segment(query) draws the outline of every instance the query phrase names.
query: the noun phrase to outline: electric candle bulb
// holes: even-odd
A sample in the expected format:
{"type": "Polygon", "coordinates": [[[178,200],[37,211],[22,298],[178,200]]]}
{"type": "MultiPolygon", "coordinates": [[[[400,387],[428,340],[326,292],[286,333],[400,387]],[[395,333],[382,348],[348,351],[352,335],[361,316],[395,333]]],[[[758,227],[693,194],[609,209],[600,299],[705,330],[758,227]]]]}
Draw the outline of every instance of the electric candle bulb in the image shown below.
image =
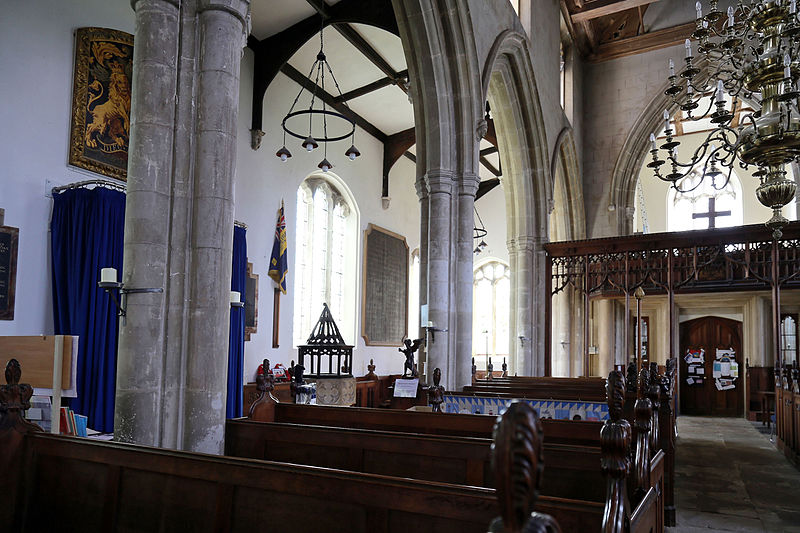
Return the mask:
{"type": "Polygon", "coordinates": [[[652,132],[650,135],[651,149],[652,150],[657,150],[655,136],[652,132]]]}
{"type": "Polygon", "coordinates": [[[305,147],[310,153],[313,149],[313,145],[310,143],[309,143],[305,145],[305,147]]]}
{"type": "Polygon", "coordinates": [[[791,14],[795,14],[796,12],[796,0],[791,0],[790,2],[789,13],[791,14]]]}
{"type": "Polygon", "coordinates": [[[664,110],[663,115],[663,117],[665,121],[665,129],[668,130],[670,129],[670,118],[669,114],[667,110],[664,110]]]}
{"type": "Polygon", "coordinates": [[[280,158],[282,162],[288,161],[287,160],[288,158],[286,154],[284,153],[280,155],[280,158]]]}
{"type": "Polygon", "coordinates": [[[328,171],[330,167],[326,166],[328,165],[323,165],[322,167],[322,171],[325,172],[327,172],[328,171]]]}
{"type": "Polygon", "coordinates": [[[735,23],[734,16],[734,9],[731,5],[727,10],[728,18],[728,25],[732,27],[735,23]]]}
{"type": "Polygon", "coordinates": [[[690,96],[693,94],[693,89],[691,84],[687,84],[687,95],[690,96]]]}
{"type": "Polygon", "coordinates": [[[686,58],[688,58],[692,57],[692,52],[691,43],[690,39],[686,39],[685,42],[686,58]]]}
{"type": "Polygon", "coordinates": [[[349,155],[349,159],[352,161],[354,161],[356,158],[356,154],[353,152],[352,151],[349,155]]]}
{"type": "Polygon", "coordinates": [[[704,29],[708,29],[708,21],[704,20],[703,19],[702,26],[704,29]]]}
{"type": "Polygon", "coordinates": [[[675,75],[674,66],[674,62],[671,58],[669,61],[669,75],[670,77],[674,77],[675,75]]]}
{"type": "Polygon", "coordinates": [[[718,102],[722,101],[724,97],[724,86],[722,80],[718,80],[717,85],[717,92],[716,97],[718,102]]]}
{"type": "Polygon", "coordinates": [[[791,77],[791,59],[788,53],[786,54],[785,54],[783,59],[784,71],[784,78],[786,79],[790,79],[791,77]]]}
{"type": "Polygon", "coordinates": [[[696,3],[696,7],[697,19],[701,19],[702,17],[702,6],[700,1],[697,1],[696,3]]]}

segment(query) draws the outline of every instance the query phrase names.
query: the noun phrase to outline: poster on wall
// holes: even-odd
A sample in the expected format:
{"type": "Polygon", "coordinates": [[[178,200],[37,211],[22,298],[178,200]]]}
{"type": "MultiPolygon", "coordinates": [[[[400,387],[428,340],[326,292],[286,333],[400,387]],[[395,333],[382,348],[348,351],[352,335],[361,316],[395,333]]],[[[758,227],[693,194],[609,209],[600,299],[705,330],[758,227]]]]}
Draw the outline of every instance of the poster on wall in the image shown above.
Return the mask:
{"type": "Polygon", "coordinates": [[[687,376],[686,381],[687,385],[693,386],[704,385],[704,375],[705,351],[701,348],[688,348],[684,358],[687,363],[687,376]]]}
{"type": "Polygon", "coordinates": [[[126,180],[130,129],[131,83],[133,52],[133,35],[113,29],[88,27],[76,29],[76,52],[74,72],[72,116],[69,151],[69,164],[117,179],[126,180]]]}
{"type": "Polygon", "coordinates": [[[13,320],[14,316],[18,245],[19,228],[0,225],[0,320],[13,320]]]}

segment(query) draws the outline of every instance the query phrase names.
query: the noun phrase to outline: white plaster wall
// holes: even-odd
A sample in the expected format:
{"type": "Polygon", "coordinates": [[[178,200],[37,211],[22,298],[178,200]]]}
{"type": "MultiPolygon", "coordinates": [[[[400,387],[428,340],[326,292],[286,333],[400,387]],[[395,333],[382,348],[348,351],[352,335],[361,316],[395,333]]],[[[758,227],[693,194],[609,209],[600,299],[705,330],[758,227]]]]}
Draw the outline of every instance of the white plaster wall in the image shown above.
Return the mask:
{"type": "Polygon", "coordinates": [[[487,247],[479,254],[474,255],[474,261],[476,265],[483,262],[488,258],[495,258],[509,264],[509,254],[507,244],[507,228],[505,194],[501,180],[501,185],[497,186],[478,200],[475,205],[487,231],[487,235],[482,239],[487,243],[487,247]]]}
{"type": "Polygon", "coordinates": [[[0,207],[6,210],[5,224],[20,228],[15,314],[14,321],[0,321],[0,335],[53,334],[49,238],[49,223],[52,206],[49,190],[54,186],[92,178],[98,175],[67,166],[74,63],[74,32],[76,28],[94,26],[134,32],[134,13],[127,0],[82,0],[78,3],[59,0],[7,1],[0,22],[0,154],[0,207]]]}
{"type": "MultiPolygon", "coordinates": [[[[256,152],[249,147],[252,100],[253,53],[247,48],[244,54],[241,71],[239,122],[237,134],[237,166],[235,184],[235,219],[247,225],[248,260],[253,263],[253,270],[259,277],[258,331],[245,346],[245,381],[253,381],[257,366],[267,357],[273,365],[279,362],[288,366],[291,360],[299,360],[293,342],[295,240],[296,236],[296,191],[301,182],[311,173],[318,170],[316,166],[323,156],[320,148],[309,154],[301,149],[299,140],[287,137],[287,146],[294,156],[283,164],[274,154],[283,142],[281,123],[300,87],[280,73],[271,84],[265,96],[262,147],[256,152]],[[279,348],[272,348],[273,296],[274,282],[267,276],[268,264],[273,244],[276,215],[282,198],[285,202],[289,272],[286,296],[281,295],[280,310],[279,348]]],[[[405,357],[394,347],[367,347],[361,335],[361,271],[363,248],[363,233],[369,222],[405,236],[409,247],[409,253],[419,246],[419,202],[414,188],[415,164],[402,157],[390,172],[390,208],[382,210],[381,197],[383,145],[368,134],[357,128],[355,142],[363,156],[351,163],[343,154],[349,144],[344,141],[332,144],[327,158],[335,165],[333,171],[344,180],[355,198],[360,214],[358,257],[352,262],[357,270],[357,320],[355,330],[341,332],[347,343],[354,343],[353,375],[365,375],[370,358],[374,358],[378,374],[402,373],[405,357]]]]}
{"type": "MultiPolygon", "coordinates": [[[[644,209],[647,217],[649,233],[668,231],[667,211],[668,207],[668,193],[670,184],[655,177],[652,169],[646,167],[647,161],[645,161],[639,175],[639,180],[643,188],[644,209]]],[[[765,223],[772,215],[772,210],[764,206],[758,201],[755,191],[759,184],[759,179],[752,176],[758,167],[751,166],[746,170],[741,169],[737,164],[734,170],[738,177],[742,187],[743,215],[743,225],[765,223]]],[[[708,132],[683,135],[677,139],[682,143],[677,149],[679,161],[689,161],[696,150],[707,136],[708,132]]],[[[640,201],[637,195],[634,225],[635,231],[643,231],[642,216],[640,201]]],[[[784,216],[791,220],[796,220],[794,201],[783,208],[784,216]]],[[[723,180],[728,170],[724,169],[724,175],[719,177],[723,180]]]]}
{"type": "Polygon", "coordinates": [[[583,71],[583,133],[582,145],[583,177],[587,216],[587,236],[591,238],[617,235],[617,212],[607,209],[614,202],[610,189],[613,171],[625,140],[638,117],[667,81],[669,59],[673,58],[678,65],[683,55],[683,46],[680,45],[603,62],[585,64],[583,71]]]}

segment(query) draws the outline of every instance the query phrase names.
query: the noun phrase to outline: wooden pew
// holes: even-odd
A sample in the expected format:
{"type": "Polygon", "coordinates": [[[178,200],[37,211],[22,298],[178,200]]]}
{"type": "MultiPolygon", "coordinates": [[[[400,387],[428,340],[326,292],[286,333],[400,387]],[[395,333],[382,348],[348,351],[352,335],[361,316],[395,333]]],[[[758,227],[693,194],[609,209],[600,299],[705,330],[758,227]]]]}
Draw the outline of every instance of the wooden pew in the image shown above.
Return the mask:
{"type": "Polygon", "coordinates": [[[776,367],[775,388],[776,445],[785,455],[791,461],[800,468],[800,367],[789,365],[782,367],[776,367]]]}
{"type": "MultiPolygon", "coordinates": [[[[499,424],[495,476],[503,484],[504,491],[304,466],[215,456],[43,434],[20,418],[32,391],[19,383],[19,370],[0,391],[0,466],[4,467],[0,484],[4,497],[0,499],[0,523],[20,532],[57,531],[164,531],[223,532],[267,529],[281,531],[386,532],[409,528],[425,532],[484,532],[490,519],[498,514],[495,496],[500,496],[501,518],[494,519],[510,531],[530,530],[559,532],[558,526],[551,517],[530,513],[536,498],[541,429],[536,427],[536,413],[520,403],[525,419],[505,419],[499,424]],[[517,435],[532,436],[520,444],[517,435]],[[514,461],[521,455],[529,457],[527,461],[514,461]],[[531,481],[523,487],[518,479],[531,481]]],[[[550,504],[561,510],[579,504],[566,500],[550,504]]]]}

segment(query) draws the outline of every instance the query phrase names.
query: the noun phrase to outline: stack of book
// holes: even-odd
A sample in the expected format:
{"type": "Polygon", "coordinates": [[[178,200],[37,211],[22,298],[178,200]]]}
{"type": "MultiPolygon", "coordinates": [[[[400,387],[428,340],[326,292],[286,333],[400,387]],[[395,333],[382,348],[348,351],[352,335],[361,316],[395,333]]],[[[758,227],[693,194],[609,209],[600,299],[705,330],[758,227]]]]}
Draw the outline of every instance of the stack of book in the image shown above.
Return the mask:
{"type": "Polygon", "coordinates": [[[82,415],[75,414],[69,407],[61,407],[60,412],[60,433],[66,435],[83,437],[87,437],[87,417],[82,415]]]}

